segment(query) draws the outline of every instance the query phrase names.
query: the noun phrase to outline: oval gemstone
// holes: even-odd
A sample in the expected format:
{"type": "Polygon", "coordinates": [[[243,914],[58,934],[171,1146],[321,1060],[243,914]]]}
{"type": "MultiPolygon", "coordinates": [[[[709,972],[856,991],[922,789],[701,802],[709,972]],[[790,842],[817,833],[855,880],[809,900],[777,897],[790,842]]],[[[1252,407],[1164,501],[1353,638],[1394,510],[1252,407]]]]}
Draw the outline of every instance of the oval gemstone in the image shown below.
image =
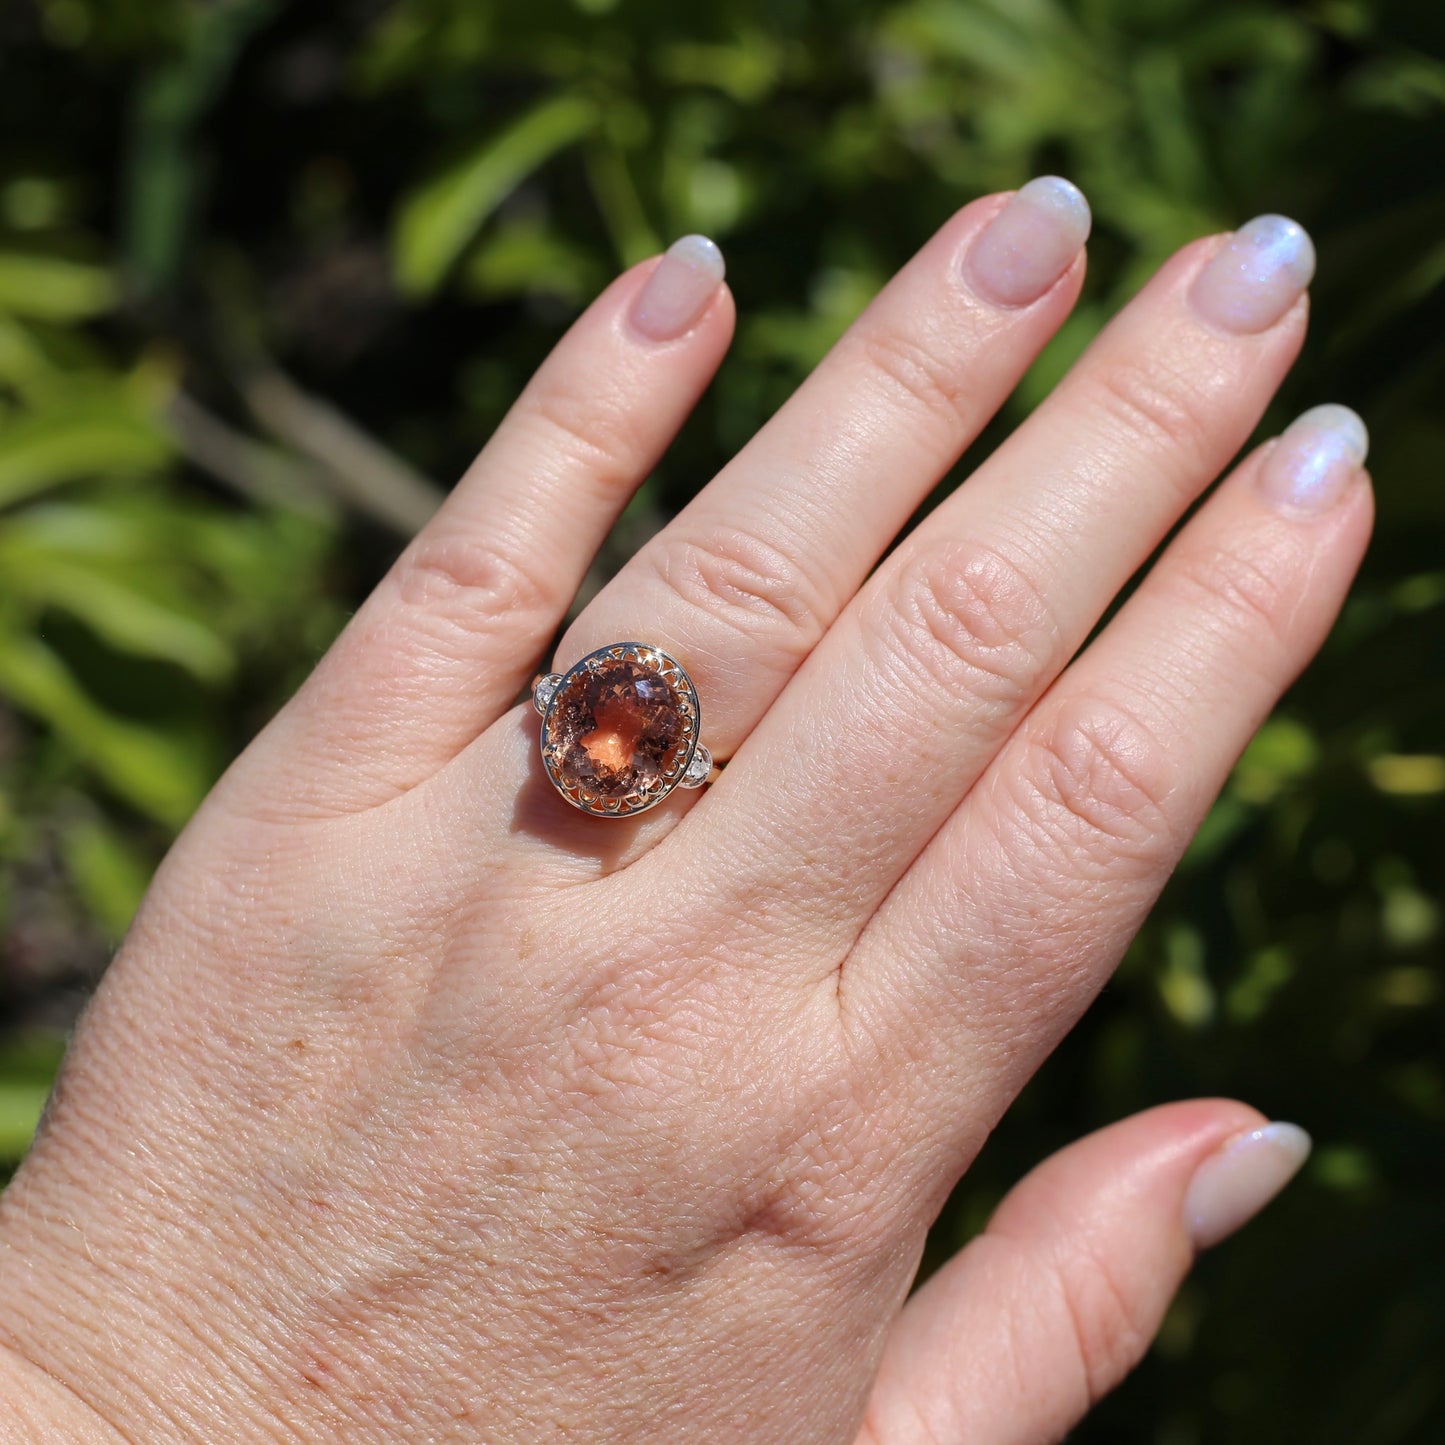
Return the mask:
{"type": "Polygon", "coordinates": [[[607,798],[620,798],[651,786],[674,766],[688,734],[676,692],[664,678],[634,659],[604,657],[568,676],[555,695],[548,714],[547,744],[555,770],[561,782],[607,798]]]}

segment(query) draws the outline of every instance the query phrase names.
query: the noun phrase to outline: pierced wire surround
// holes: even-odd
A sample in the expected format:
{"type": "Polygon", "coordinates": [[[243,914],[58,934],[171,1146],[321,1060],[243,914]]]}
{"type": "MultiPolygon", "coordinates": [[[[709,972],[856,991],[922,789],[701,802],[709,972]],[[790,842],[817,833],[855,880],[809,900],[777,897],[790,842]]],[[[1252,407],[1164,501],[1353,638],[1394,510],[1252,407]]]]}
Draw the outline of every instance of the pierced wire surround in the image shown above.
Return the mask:
{"type": "Polygon", "coordinates": [[[700,705],[694,685],[682,665],[659,648],[633,641],[609,645],[586,655],[564,674],[546,674],[534,681],[533,706],[543,717],[540,742],[542,760],[550,781],[566,801],[583,812],[602,817],[630,817],[657,805],[677,787],[703,787],[712,771],[712,755],[699,741],[701,725],[700,705]],[[625,794],[607,795],[588,788],[586,783],[567,778],[560,769],[567,742],[561,738],[555,703],[579,675],[600,670],[609,661],[632,661],[664,681],[674,694],[682,730],[666,767],[655,778],[646,780],[625,794]]]}

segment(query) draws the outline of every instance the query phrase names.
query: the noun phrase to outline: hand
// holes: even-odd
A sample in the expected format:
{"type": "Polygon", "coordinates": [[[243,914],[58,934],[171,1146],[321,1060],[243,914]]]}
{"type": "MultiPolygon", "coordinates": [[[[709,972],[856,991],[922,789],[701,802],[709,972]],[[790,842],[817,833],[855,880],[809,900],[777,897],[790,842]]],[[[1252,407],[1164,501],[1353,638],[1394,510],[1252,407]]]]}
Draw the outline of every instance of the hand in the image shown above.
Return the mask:
{"type": "Polygon", "coordinates": [[[1248,437],[1302,342],[1312,255],[1302,231],[1274,218],[1191,245],[1165,265],[1028,421],[876,569],[883,550],[1013,387],[1079,293],[1088,207],[1062,182],[970,204],[893,281],[770,424],[579,616],[555,654],[559,669],[610,641],[641,637],[683,660],[702,696],[705,741],[730,765],[717,783],[630,820],[596,820],[566,806],[540,771],[534,711],[517,703],[611,523],[687,414],[728,344],[733,314],[715,249],[695,238],[618,279],[561,342],[437,518],[410,546],[299,694],[222,781],[171,854],[77,1035],[39,1141],[0,1209],[0,1285],[15,1421],[42,1420],[65,1438],[117,1441],[650,1440],[1010,1442],[1055,1439],[1138,1358],[1191,1257],[1260,1206],[1303,1158],[1304,1136],[1225,1100],[1176,1105],[1124,1122],[1065,1151],[1018,1187],[986,1232],[899,1313],[930,1221],[1004,1109],[1106,980],[1248,737],[1327,631],[1363,549],[1371,516],[1362,427],[1342,408],[1320,408],[1241,464],[1190,520],[1125,606],[1076,658],[1111,601],[1248,437]]]}

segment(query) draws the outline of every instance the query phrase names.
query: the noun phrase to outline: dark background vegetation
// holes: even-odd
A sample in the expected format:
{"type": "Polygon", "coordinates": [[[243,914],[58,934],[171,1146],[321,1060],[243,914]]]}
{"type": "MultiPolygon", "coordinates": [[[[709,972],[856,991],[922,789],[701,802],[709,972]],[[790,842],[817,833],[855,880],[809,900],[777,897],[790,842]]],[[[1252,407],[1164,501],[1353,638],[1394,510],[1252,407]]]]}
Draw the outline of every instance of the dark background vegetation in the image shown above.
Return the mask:
{"type": "Polygon", "coordinates": [[[965,1239],[1013,1177],[1075,1134],[1165,1098],[1225,1092],[1309,1127],[1319,1146],[1302,1182],[1188,1283],[1145,1367],[1077,1433],[1085,1442],[1381,1444],[1445,1439],[1445,1009],[1440,968],[1445,767],[1445,8],[1435,0],[903,0],[893,4],[757,0],[396,0],[9,0],[0,13],[0,1156],[21,1155],[64,1036],[168,841],[218,771],[286,695],[482,440],[568,320],[614,271],[692,229],[721,240],[743,317],[731,359],[685,435],[626,517],[598,576],[689,496],[751,433],[883,281],[952,209],[978,194],[1058,170],[1086,188],[1097,218],[1081,307],[975,455],[1015,423],[1154,266],[1183,240],[1276,209],[1303,220],[1320,246],[1312,339],[1267,427],[1322,399],[1353,404],[1372,426],[1381,524],[1361,581],[1328,648],[1254,744],[1115,983],[1019,1103],[939,1223],[933,1258],[965,1239]]]}

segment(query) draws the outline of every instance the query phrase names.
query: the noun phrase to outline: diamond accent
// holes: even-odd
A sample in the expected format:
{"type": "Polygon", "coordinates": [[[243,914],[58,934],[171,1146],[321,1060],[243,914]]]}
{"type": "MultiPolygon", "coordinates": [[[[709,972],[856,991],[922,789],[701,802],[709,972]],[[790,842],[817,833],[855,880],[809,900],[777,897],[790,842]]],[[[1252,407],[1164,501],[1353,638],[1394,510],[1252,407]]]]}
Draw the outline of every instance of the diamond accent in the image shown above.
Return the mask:
{"type": "Polygon", "coordinates": [[[533,704],[536,711],[544,715],[563,681],[562,674],[548,674],[537,678],[533,688],[533,704]]]}
{"type": "Polygon", "coordinates": [[[679,781],[678,786],[686,788],[698,788],[706,783],[713,767],[713,760],[709,750],[700,743],[696,748],[691,761],[679,781]]]}

